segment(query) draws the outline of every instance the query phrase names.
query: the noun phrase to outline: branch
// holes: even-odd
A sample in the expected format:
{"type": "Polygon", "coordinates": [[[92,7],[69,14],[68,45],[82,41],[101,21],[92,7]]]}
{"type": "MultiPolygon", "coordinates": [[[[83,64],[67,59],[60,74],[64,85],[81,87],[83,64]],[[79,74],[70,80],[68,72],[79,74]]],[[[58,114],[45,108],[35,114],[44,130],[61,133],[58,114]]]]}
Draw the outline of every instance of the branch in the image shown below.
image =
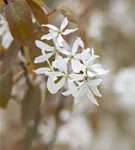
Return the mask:
{"type": "Polygon", "coordinates": [[[49,16],[53,14],[56,10],[54,9],[49,13],[46,15],[49,16]]]}
{"type": "MultiPolygon", "coordinates": [[[[30,84],[31,86],[30,79],[29,78],[27,69],[24,63],[24,62],[21,61],[21,65],[24,71],[24,76],[26,77],[26,81],[30,87],[30,84]]],[[[23,56],[24,54],[24,50],[22,45],[21,47],[21,52],[23,56]]]]}

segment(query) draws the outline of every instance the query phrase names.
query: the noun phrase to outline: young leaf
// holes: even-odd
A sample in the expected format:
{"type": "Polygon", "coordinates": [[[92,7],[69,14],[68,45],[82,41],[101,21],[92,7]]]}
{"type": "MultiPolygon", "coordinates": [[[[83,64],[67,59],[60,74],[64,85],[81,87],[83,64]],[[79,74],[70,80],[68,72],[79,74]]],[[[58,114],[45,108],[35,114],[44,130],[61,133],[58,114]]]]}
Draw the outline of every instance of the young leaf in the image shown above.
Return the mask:
{"type": "Polygon", "coordinates": [[[33,31],[33,25],[32,21],[31,14],[30,10],[26,3],[27,2],[25,2],[21,0],[17,0],[19,1],[15,1],[12,3],[8,3],[10,4],[6,5],[5,12],[6,16],[9,26],[11,33],[14,38],[15,39],[19,41],[20,43],[25,44],[28,39],[32,37],[33,31]]]}
{"type": "Polygon", "coordinates": [[[61,12],[65,17],[67,17],[70,22],[77,24],[79,24],[79,22],[75,19],[74,15],[70,12],[72,11],[70,11],[65,7],[62,5],[60,5],[56,7],[56,10],[61,12]]]}
{"type": "Polygon", "coordinates": [[[0,107],[5,108],[6,108],[7,105],[9,100],[12,86],[12,73],[11,68],[9,69],[8,70],[5,74],[0,77],[0,107]]]}
{"type": "Polygon", "coordinates": [[[48,19],[47,16],[43,10],[37,3],[32,0],[26,0],[26,1],[30,7],[35,18],[39,24],[47,24],[48,23],[48,19]]]}
{"type": "Polygon", "coordinates": [[[41,92],[39,87],[37,86],[35,86],[31,85],[26,94],[22,102],[22,113],[21,111],[22,115],[22,122],[25,124],[29,123],[30,120],[31,122],[32,118],[33,120],[38,111],[40,105],[41,99],[41,92]]]}

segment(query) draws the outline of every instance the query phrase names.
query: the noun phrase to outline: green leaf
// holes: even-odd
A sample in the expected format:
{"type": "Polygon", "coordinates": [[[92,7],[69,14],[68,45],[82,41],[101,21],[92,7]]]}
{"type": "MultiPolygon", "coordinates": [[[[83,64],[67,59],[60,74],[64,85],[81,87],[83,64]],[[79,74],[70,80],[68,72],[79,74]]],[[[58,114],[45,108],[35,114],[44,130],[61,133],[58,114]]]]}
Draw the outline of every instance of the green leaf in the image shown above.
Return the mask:
{"type": "Polygon", "coordinates": [[[6,108],[7,105],[10,98],[11,91],[12,85],[12,73],[11,69],[8,69],[8,70],[5,74],[0,77],[0,107],[5,108],[6,108]]]}
{"type": "Polygon", "coordinates": [[[22,108],[21,113],[22,117],[22,121],[24,124],[28,124],[31,120],[33,120],[38,111],[40,105],[41,99],[41,92],[39,86],[35,86],[31,85],[26,94],[22,102],[22,108]]]}
{"type": "Polygon", "coordinates": [[[48,19],[47,16],[43,10],[37,3],[32,0],[26,0],[26,1],[30,7],[33,14],[35,18],[39,24],[47,24],[48,23],[48,19]]]}
{"type": "Polygon", "coordinates": [[[77,24],[79,24],[79,23],[70,10],[68,9],[64,6],[62,5],[60,5],[56,7],[56,10],[61,12],[65,17],[67,17],[70,22],[77,24]]]}
{"type": "Polygon", "coordinates": [[[1,65],[0,72],[1,76],[3,74],[11,67],[13,60],[15,60],[16,57],[18,52],[20,49],[20,44],[16,41],[14,40],[11,44],[6,53],[4,57],[4,59],[1,65]]]}
{"type": "Polygon", "coordinates": [[[32,37],[34,27],[33,26],[31,14],[31,12],[28,6],[25,1],[17,0],[19,1],[15,1],[12,3],[8,3],[10,4],[6,5],[5,12],[6,16],[9,26],[12,36],[21,43],[24,44],[26,44],[26,41],[32,37]]]}

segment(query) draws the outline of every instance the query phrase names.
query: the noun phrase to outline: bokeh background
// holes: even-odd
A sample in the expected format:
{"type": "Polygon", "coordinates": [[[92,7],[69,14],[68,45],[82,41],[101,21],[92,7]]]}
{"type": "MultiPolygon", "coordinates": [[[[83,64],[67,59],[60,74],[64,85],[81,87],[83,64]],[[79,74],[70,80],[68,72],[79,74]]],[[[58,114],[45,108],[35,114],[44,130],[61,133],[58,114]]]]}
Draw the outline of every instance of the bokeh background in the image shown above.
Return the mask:
{"type": "MultiPolygon", "coordinates": [[[[103,81],[100,87],[100,90],[103,96],[99,99],[97,99],[100,106],[98,107],[94,105],[89,101],[82,99],[78,104],[74,106],[72,97],[64,97],[57,95],[50,96],[48,101],[43,101],[41,106],[42,118],[36,129],[36,136],[33,134],[32,150],[108,150],[135,150],[135,0],[50,0],[45,0],[46,6],[49,12],[59,5],[64,5],[70,10],[79,22],[79,29],[78,33],[74,34],[74,37],[68,37],[68,41],[72,43],[75,36],[81,36],[84,42],[86,47],[93,47],[95,51],[100,57],[100,61],[104,68],[109,69],[110,73],[103,77],[103,81]]],[[[21,122],[21,108],[19,103],[14,99],[21,99],[26,88],[25,85],[25,80],[22,78],[14,87],[12,92],[13,96],[10,101],[6,110],[4,109],[0,109],[0,150],[21,150],[20,147],[24,138],[24,136],[27,142],[30,138],[28,134],[25,136],[25,129],[21,122]]],[[[7,27],[6,19],[0,17],[0,40],[1,46],[8,47],[12,38],[7,27]],[[2,25],[2,20],[4,23],[4,28],[2,25]]],[[[60,13],[54,13],[51,17],[51,22],[59,25],[63,17],[60,13]]],[[[41,82],[40,86],[43,94],[45,90],[45,82],[41,82]]],[[[39,75],[34,82],[38,82],[42,81],[42,79],[39,75]]],[[[32,127],[34,123],[31,121],[28,127],[32,127]]],[[[71,26],[76,26],[75,24],[71,24],[71,26]]],[[[3,54],[1,50],[1,58],[3,54]]],[[[24,145],[28,145],[26,141],[24,145]]],[[[29,132],[31,132],[30,128],[29,132]]]]}

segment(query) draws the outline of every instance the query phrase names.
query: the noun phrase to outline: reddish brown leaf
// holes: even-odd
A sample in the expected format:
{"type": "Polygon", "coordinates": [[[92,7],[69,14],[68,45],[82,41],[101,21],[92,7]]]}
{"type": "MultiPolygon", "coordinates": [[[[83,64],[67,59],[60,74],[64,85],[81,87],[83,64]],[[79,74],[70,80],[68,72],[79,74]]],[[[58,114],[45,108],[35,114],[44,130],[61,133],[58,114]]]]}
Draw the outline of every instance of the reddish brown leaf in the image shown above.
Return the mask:
{"type": "Polygon", "coordinates": [[[56,10],[61,12],[65,17],[67,17],[70,22],[77,24],[79,23],[69,9],[68,9],[62,5],[60,5],[56,7],[56,10]]]}
{"type": "Polygon", "coordinates": [[[32,21],[31,14],[30,10],[27,4],[23,0],[19,0],[17,1],[12,2],[14,3],[10,3],[6,6],[5,10],[6,16],[9,26],[12,36],[21,43],[24,44],[25,44],[28,39],[32,37],[33,31],[33,25],[32,21]]]}
{"type": "Polygon", "coordinates": [[[35,18],[39,24],[47,24],[48,23],[48,19],[47,16],[43,10],[37,3],[32,0],[26,0],[26,1],[30,7],[35,18]]]}
{"type": "Polygon", "coordinates": [[[16,57],[18,52],[20,49],[20,44],[16,41],[14,40],[11,44],[6,53],[4,57],[4,59],[1,65],[0,71],[0,75],[4,74],[11,66],[12,65],[12,61],[15,60],[16,57]]]}
{"type": "Polygon", "coordinates": [[[0,107],[5,108],[6,108],[7,105],[9,100],[12,86],[12,75],[11,68],[9,69],[8,70],[5,74],[0,77],[0,107]]]}

